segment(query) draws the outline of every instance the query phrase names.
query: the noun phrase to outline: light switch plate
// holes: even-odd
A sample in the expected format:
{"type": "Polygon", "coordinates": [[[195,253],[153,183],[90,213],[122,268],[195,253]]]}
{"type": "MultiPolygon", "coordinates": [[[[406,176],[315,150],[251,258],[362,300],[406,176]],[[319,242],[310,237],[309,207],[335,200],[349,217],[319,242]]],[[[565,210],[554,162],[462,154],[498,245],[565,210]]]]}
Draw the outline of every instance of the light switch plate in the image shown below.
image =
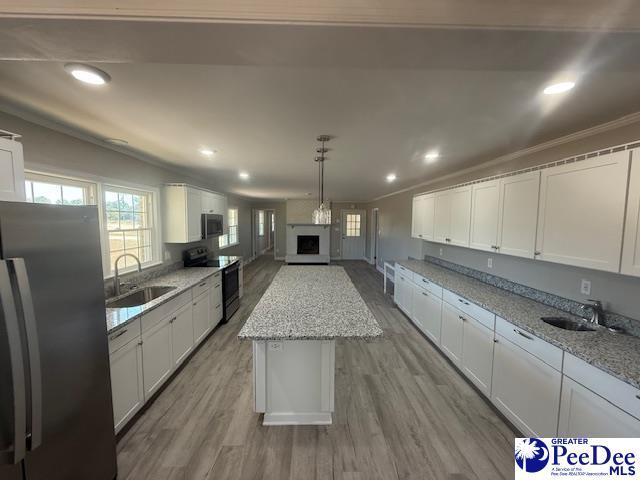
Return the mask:
{"type": "Polygon", "coordinates": [[[490,256],[487,261],[487,267],[491,269],[493,268],[493,260],[490,256]]]}
{"type": "Polygon", "coordinates": [[[439,255],[442,256],[443,254],[443,248],[440,248],[439,251],[439,255]]]}
{"type": "Polygon", "coordinates": [[[583,279],[581,281],[581,290],[580,288],[581,294],[587,295],[591,295],[591,283],[589,280],[583,279]]]}

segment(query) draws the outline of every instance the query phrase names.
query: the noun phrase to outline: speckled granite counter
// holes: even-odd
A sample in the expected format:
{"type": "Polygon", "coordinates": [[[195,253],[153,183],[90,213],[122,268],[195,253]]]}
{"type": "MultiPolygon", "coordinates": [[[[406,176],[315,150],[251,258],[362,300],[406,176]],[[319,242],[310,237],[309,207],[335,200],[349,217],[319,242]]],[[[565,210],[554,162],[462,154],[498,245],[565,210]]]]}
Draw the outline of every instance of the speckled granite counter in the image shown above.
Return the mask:
{"type": "Polygon", "coordinates": [[[475,279],[425,261],[415,260],[404,260],[397,263],[427,278],[444,288],[490,311],[521,328],[576,356],[637,388],[640,388],[640,338],[627,335],[615,334],[602,327],[592,332],[579,332],[564,330],[545,323],[539,317],[562,316],[576,319],[579,318],[557,309],[487,284],[475,279]]]}
{"type": "Polygon", "coordinates": [[[343,268],[338,266],[282,266],[239,333],[239,338],[257,340],[325,340],[341,338],[371,339],[382,335],[382,330],[343,268]]]}
{"type": "Polygon", "coordinates": [[[185,268],[152,279],[138,285],[139,287],[158,286],[167,286],[176,287],[175,289],[143,305],[125,308],[106,308],[107,330],[109,334],[114,332],[128,324],[134,319],[168,301],[194,286],[206,278],[223,269],[220,267],[200,267],[198,268],[185,268]]]}

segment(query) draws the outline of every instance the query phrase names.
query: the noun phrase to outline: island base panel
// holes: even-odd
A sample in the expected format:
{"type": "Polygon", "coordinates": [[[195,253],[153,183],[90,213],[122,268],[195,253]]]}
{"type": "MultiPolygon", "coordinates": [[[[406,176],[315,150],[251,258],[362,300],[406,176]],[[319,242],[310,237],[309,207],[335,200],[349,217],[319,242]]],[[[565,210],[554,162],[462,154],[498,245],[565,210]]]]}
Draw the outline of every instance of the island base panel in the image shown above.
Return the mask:
{"type": "Polygon", "coordinates": [[[264,413],[263,425],[322,425],[331,424],[334,405],[335,340],[283,340],[279,341],[253,341],[254,406],[255,412],[264,413]]]}

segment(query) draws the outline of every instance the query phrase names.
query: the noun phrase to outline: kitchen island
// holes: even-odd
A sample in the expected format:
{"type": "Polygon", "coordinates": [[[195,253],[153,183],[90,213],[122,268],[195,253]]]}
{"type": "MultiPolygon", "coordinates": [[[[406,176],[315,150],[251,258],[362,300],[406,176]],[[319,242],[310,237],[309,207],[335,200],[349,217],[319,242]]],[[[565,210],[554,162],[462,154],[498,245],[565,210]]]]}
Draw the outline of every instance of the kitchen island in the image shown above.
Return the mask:
{"type": "Polygon", "coordinates": [[[343,268],[339,266],[282,266],[239,333],[238,338],[253,340],[254,410],[264,414],[263,425],[331,424],[334,403],[335,344],[337,339],[371,340],[382,335],[382,330],[343,268]]]}

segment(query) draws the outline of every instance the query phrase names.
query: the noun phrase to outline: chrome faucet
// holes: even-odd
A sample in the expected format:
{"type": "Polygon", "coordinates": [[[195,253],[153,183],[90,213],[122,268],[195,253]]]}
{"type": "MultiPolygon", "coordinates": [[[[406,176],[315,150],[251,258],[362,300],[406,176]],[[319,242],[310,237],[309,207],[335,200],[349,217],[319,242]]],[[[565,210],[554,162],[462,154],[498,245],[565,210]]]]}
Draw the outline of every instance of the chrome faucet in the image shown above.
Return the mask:
{"type": "Polygon", "coordinates": [[[121,287],[119,279],[118,261],[122,258],[128,256],[130,256],[135,259],[138,265],[138,272],[141,272],[142,270],[140,261],[136,255],[129,253],[123,253],[115,259],[114,266],[114,296],[119,296],[121,293],[121,287]]]}
{"type": "Polygon", "coordinates": [[[588,303],[581,305],[582,311],[591,310],[591,317],[584,319],[597,325],[604,325],[604,313],[601,301],[598,300],[588,299],[588,303]]]}

